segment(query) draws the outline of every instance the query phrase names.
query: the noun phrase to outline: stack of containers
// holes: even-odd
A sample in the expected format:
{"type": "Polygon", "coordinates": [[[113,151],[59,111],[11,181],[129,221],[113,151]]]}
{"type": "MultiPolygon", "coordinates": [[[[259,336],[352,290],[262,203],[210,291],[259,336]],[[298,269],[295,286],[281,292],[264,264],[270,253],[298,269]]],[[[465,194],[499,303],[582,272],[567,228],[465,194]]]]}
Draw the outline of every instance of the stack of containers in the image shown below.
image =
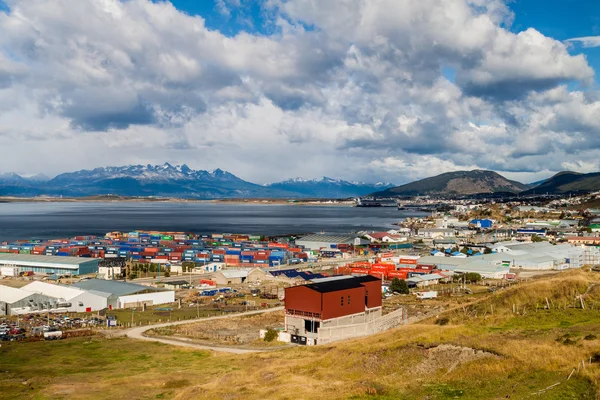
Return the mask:
{"type": "Polygon", "coordinates": [[[271,250],[269,257],[268,256],[270,266],[278,266],[284,264],[284,263],[286,256],[286,252],[281,250],[271,250]]]}
{"type": "Polygon", "coordinates": [[[260,251],[256,251],[254,257],[254,261],[255,267],[268,267],[269,265],[269,260],[271,252],[270,251],[262,250],[258,250],[260,251]]]}
{"type": "Polygon", "coordinates": [[[220,256],[222,261],[228,265],[235,266],[240,266],[242,262],[241,255],[242,252],[241,248],[233,248],[223,249],[213,249],[213,256],[220,256]]]}
{"type": "Polygon", "coordinates": [[[387,279],[388,273],[391,271],[395,271],[396,268],[394,264],[388,263],[381,263],[377,264],[373,264],[369,273],[369,274],[374,276],[379,277],[382,279],[387,279]]]}

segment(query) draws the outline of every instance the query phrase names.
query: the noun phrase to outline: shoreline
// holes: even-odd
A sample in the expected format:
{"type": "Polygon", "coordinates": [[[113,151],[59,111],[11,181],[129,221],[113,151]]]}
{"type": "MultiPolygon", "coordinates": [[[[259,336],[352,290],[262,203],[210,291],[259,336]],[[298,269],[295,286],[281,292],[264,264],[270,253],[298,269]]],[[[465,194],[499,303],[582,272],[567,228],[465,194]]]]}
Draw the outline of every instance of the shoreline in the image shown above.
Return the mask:
{"type": "Polygon", "coordinates": [[[95,196],[78,198],[32,197],[24,197],[0,196],[0,204],[5,203],[101,203],[112,202],[117,203],[121,202],[140,203],[202,203],[227,204],[276,205],[305,206],[334,206],[353,207],[355,203],[351,200],[313,199],[256,199],[252,198],[244,199],[195,199],[173,198],[149,198],[106,196],[95,196]]]}

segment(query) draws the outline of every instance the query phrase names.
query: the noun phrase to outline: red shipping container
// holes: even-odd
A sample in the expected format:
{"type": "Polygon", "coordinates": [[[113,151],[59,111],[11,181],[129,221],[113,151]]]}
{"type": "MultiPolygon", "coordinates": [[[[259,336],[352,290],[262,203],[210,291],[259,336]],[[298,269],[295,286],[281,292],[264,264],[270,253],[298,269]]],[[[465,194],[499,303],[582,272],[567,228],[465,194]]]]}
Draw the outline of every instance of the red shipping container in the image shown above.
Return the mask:
{"type": "Polygon", "coordinates": [[[214,249],[212,252],[213,254],[218,255],[224,255],[226,254],[226,250],[222,249],[214,249]]]}
{"type": "Polygon", "coordinates": [[[418,260],[416,259],[406,259],[400,258],[399,260],[399,264],[415,264],[415,266],[418,262],[418,260]]]}
{"type": "Polygon", "coordinates": [[[384,278],[385,280],[387,276],[387,272],[385,271],[384,271],[371,270],[368,274],[379,278],[383,280],[384,278]]]}
{"type": "Polygon", "coordinates": [[[353,274],[369,274],[370,270],[366,268],[351,268],[352,275],[353,274]]]}

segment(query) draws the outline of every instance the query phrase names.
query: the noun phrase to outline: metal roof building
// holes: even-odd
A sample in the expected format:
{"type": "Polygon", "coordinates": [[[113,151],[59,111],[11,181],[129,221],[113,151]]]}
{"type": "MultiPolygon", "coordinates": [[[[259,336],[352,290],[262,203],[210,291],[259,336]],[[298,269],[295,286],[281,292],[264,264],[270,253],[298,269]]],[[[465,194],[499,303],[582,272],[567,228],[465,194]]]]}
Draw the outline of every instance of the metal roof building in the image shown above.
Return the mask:
{"type": "Polygon", "coordinates": [[[52,298],[36,293],[29,292],[25,290],[9,287],[8,286],[0,285],[0,316],[9,315],[16,315],[30,311],[34,306],[38,304],[52,301],[52,298]]]}
{"type": "Polygon", "coordinates": [[[87,291],[69,286],[49,283],[39,281],[35,281],[24,286],[22,290],[32,293],[36,293],[51,298],[52,301],[42,306],[38,306],[37,310],[48,310],[52,312],[88,312],[100,310],[107,308],[116,303],[116,298],[111,298],[110,294],[87,291]]]}
{"type": "Polygon", "coordinates": [[[71,287],[80,289],[91,293],[96,291],[110,294],[118,299],[112,308],[120,308],[139,307],[144,304],[149,305],[153,305],[171,303],[175,301],[174,291],[125,282],[96,279],[92,279],[74,283],[71,287]]]}
{"type": "Polygon", "coordinates": [[[314,250],[318,250],[323,248],[330,249],[336,248],[338,244],[359,245],[363,245],[371,243],[354,235],[319,234],[312,234],[297,239],[294,243],[298,246],[302,246],[308,249],[314,250]]]}
{"type": "Polygon", "coordinates": [[[20,271],[31,271],[38,273],[64,275],[81,275],[99,272],[98,271],[99,260],[90,258],[35,255],[23,254],[0,253],[0,266],[14,266],[19,267],[20,271]]]}

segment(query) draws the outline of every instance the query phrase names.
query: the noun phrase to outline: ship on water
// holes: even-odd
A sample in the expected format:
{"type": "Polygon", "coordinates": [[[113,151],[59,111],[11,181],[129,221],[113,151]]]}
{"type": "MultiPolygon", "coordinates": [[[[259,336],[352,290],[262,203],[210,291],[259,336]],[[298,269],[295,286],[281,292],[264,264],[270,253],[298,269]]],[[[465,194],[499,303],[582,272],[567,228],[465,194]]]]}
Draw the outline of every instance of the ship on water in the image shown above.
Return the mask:
{"type": "Polygon", "coordinates": [[[397,207],[397,202],[392,199],[385,199],[365,198],[355,198],[356,207],[397,207]]]}

